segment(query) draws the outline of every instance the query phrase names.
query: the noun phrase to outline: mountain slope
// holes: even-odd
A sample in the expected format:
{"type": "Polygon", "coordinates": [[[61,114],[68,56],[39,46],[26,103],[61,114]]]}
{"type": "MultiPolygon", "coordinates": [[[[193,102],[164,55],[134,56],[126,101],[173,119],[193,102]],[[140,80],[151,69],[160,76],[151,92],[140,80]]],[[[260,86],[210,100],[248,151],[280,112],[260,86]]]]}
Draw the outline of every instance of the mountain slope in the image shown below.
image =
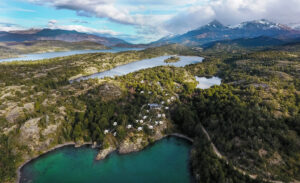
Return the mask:
{"type": "Polygon", "coordinates": [[[202,47],[206,49],[209,48],[225,45],[232,46],[237,46],[246,48],[257,47],[262,47],[273,46],[282,45],[286,43],[286,41],[281,40],[274,38],[263,36],[259,36],[261,37],[251,38],[242,38],[231,40],[226,40],[210,42],[202,45],[202,47]]]}
{"type": "Polygon", "coordinates": [[[72,31],[57,29],[46,29],[34,30],[30,29],[32,30],[22,31],[0,32],[0,41],[11,41],[20,42],[27,41],[48,40],[54,40],[72,42],[89,41],[96,42],[102,44],[106,46],[113,46],[117,44],[126,44],[127,42],[123,40],[117,38],[109,37],[102,37],[95,35],[85,33],[81,33],[76,31],[72,31]]]}
{"type": "Polygon", "coordinates": [[[176,43],[180,43],[188,45],[199,45],[204,44],[210,42],[224,40],[229,40],[243,38],[253,38],[262,36],[275,37],[285,36],[288,37],[293,37],[296,35],[300,36],[300,31],[294,30],[286,26],[268,21],[268,20],[263,19],[254,21],[244,22],[235,26],[225,26],[219,22],[220,21],[215,20],[208,24],[197,29],[188,32],[184,34],[169,38],[163,38],[156,42],[154,42],[155,44],[176,43]]]}

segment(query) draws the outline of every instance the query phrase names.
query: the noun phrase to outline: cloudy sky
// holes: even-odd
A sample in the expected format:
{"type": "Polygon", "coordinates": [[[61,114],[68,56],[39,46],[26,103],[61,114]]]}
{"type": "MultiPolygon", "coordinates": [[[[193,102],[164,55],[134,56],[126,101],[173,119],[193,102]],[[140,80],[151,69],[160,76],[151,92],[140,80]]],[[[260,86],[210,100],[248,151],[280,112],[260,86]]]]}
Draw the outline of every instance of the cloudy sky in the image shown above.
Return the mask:
{"type": "Polygon", "coordinates": [[[6,31],[19,29],[38,28],[53,28],[64,29],[97,34],[101,35],[118,37],[133,43],[144,43],[156,40],[164,36],[172,34],[180,34],[205,24],[214,19],[221,21],[225,25],[233,25],[245,21],[265,18],[277,22],[285,24],[296,23],[300,23],[300,0],[0,0],[0,30],[6,31]]]}

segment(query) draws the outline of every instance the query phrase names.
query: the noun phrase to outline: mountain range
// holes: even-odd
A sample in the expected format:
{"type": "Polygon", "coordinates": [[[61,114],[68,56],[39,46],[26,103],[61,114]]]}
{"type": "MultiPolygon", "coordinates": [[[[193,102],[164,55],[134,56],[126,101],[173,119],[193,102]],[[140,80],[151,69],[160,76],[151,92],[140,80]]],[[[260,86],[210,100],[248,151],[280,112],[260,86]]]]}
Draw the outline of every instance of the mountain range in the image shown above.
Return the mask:
{"type": "Polygon", "coordinates": [[[234,26],[226,26],[219,22],[220,21],[215,20],[206,25],[200,27],[196,29],[180,35],[170,36],[165,37],[159,40],[152,43],[152,45],[158,45],[174,43],[179,43],[187,45],[201,45],[206,44],[212,42],[224,40],[230,40],[246,38],[269,37],[284,40],[282,39],[287,39],[291,38],[300,37],[300,31],[284,25],[277,23],[272,22],[264,19],[259,20],[244,22],[234,26]]]}
{"type": "Polygon", "coordinates": [[[49,40],[53,40],[69,42],[76,42],[87,41],[94,42],[107,46],[112,46],[120,44],[128,44],[127,42],[121,39],[116,38],[112,37],[103,37],[96,35],[78,32],[77,31],[73,31],[57,29],[29,29],[31,30],[17,31],[12,31],[8,32],[0,31],[0,42],[8,41],[13,42],[34,41],[49,40]]]}
{"type": "Polygon", "coordinates": [[[268,44],[275,43],[275,45],[281,42],[300,37],[300,29],[296,29],[296,24],[290,27],[282,24],[272,22],[265,19],[260,19],[262,20],[247,21],[234,26],[225,26],[217,20],[215,20],[203,26],[180,35],[170,35],[148,44],[139,44],[137,45],[129,43],[121,39],[112,37],[107,37],[74,31],[57,29],[32,29],[20,31],[12,31],[8,32],[0,31],[0,42],[18,42],[31,41],[52,40],[70,42],[79,42],[84,41],[95,42],[110,47],[114,46],[127,47],[137,47],[158,46],[167,44],[178,43],[185,45],[192,46],[207,45],[205,44],[221,41],[227,41],[239,39],[238,42],[243,42],[243,44],[249,41],[253,41],[249,44],[260,44],[267,40],[268,44]]]}

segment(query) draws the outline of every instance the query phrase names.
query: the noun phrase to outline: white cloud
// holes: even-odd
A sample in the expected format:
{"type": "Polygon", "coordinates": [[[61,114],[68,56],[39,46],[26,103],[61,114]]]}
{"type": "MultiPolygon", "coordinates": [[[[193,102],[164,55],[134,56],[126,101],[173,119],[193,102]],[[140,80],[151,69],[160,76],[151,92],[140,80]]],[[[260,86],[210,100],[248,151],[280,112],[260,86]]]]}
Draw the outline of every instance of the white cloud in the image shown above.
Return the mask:
{"type": "Polygon", "coordinates": [[[164,26],[169,31],[175,33],[182,33],[187,31],[198,27],[205,24],[214,19],[218,19],[219,20],[226,25],[231,24],[236,24],[241,22],[246,21],[265,18],[274,21],[285,24],[293,21],[297,21],[300,16],[300,0],[210,0],[203,4],[198,6],[194,6],[190,7],[179,13],[175,16],[166,22],[164,26]]]}
{"type": "MultiPolygon", "coordinates": [[[[162,14],[158,19],[156,14],[149,13],[144,13],[144,11],[153,9],[158,10],[167,10],[172,4],[172,8],[175,8],[175,5],[182,5],[187,3],[180,0],[167,0],[161,1],[139,0],[127,0],[123,1],[107,0],[26,0],[30,2],[41,5],[45,5],[54,7],[58,9],[63,9],[74,10],[78,15],[83,16],[92,16],[100,18],[107,18],[112,21],[123,24],[136,25],[156,25],[158,21],[161,22],[166,19],[164,18],[171,15],[166,14],[162,14]]],[[[191,0],[188,2],[192,3],[197,0],[191,0]]]]}
{"type": "Polygon", "coordinates": [[[198,1],[196,0],[184,0],[186,1],[180,0],[164,0],[160,1],[150,0],[120,0],[119,2],[131,4],[135,4],[152,5],[181,5],[192,4],[196,2],[198,1]]]}
{"type": "MultiPolygon", "coordinates": [[[[185,32],[205,24],[216,18],[226,25],[231,24],[236,24],[245,21],[264,18],[274,21],[282,23],[298,22],[300,15],[300,0],[185,0],[110,0],[25,0],[34,3],[54,7],[58,9],[66,9],[75,11],[79,16],[90,16],[107,19],[114,22],[131,25],[135,27],[137,31],[137,37],[144,36],[148,41],[157,37],[169,34],[176,34],[185,32]]],[[[71,27],[88,31],[83,27],[69,25],[71,27]]],[[[111,30],[103,30],[109,32],[111,30]]]]}
{"type": "Polygon", "coordinates": [[[21,30],[25,30],[25,28],[17,24],[13,24],[4,22],[0,22],[0,31],[6,31],[6,32],[10,31],[21,30]]]}
{"type": "Polygon", "coordinates": [[[110,36],[115,36],[119,34],[120,33],[111,30],[105,29],[98,29],[87,27],[80,25],[58,25],[56,20],[49,20],[48,23],[48,28],[53,29],[73,30],[80,32],[87,33],[91,33],[110,36]]]}
{"type": "Polygon", "coordinates": [[[121,7],[117,7],[112,0],[27,0],[30,2],[42,5],[45,5],[52,6],[58,9],[67,9],[76,11],[78,15],[83,16],[93,16],[101,18],[107,18],[113,21],[124,24],[135,24],[137,23],[133,17],[134,16],[130,16],[129,11],[127,11],[127,9],[121,7]]]}
{"type": "Polygon", "coordinates": [[[53,19],[54,20],[49,20],[48,23],[48,27],[51,27],[55,25],[58,21],[53,19]]]}
{"type": "Polygon", "coordinates": [[[192,7],[176,15],[166,22],[163,25],[165,29],[172,33],[179,34],[186,32],[188,30],[194,29],[208,22],[215,16],[215,12],[214,11],[211,7],[207,6],[195,6],[197,7],[192,7]]]}

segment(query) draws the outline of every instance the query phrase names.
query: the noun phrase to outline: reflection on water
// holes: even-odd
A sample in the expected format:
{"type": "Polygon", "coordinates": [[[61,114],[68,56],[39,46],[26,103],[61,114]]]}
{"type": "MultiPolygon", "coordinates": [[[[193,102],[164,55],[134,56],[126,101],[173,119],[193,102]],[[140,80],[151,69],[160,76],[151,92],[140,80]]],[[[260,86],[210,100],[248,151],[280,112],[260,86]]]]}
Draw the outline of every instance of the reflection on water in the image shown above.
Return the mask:
{"type": "Polygon", "coordinates": [[[98,78],[111,77],[124,75],[128,74],[132,72],[138,71],[142,69],[152,68],[158,66],[162,66],[169,65],[177,67],[182,67],[191,64],[195,64],[201,62],[202,62],[203,58],[202,57],[190,56],[178,56],[180,57],[180,61],[173,63],[165,63],[164,60],[170,57],[170,55],[168,56],[162,56],[149,59],[146,59],[134,62],[116,67],[110,70],[98,73],[88,76],[78,78],[76,81],[85,80],[91,78],[98,78]]]}

